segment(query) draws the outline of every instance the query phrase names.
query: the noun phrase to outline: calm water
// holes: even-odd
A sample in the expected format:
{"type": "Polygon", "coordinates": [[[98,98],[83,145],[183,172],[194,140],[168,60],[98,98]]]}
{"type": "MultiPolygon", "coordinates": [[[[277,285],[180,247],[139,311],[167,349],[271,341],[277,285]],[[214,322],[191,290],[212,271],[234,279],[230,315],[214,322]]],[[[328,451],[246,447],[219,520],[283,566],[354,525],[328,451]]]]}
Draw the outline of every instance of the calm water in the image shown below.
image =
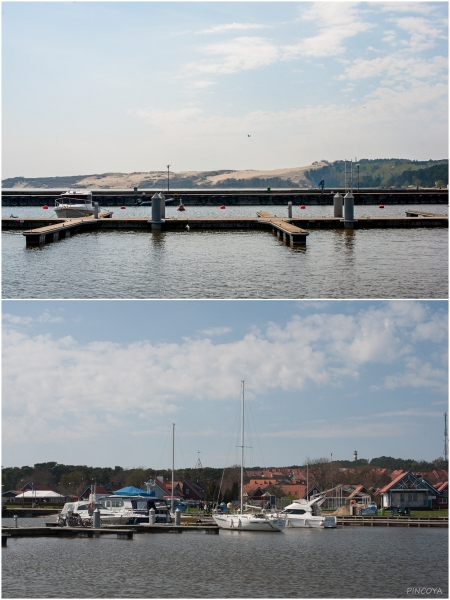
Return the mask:
{"type": "MultiPolygon", "coordinates": [[[[140,232],[96,232],[81,234],[41,248],[27,247],[21,232],[4,232],[2,236],[3,298],[322,298],[448,298],[448,228],[407,230],[311,231],[305,247],[294,250],[284,245],[268,232],[219,232],[197,231],[155,234],[140,232]]],[[[280,216],[288,213],[284,207],[230,207],[223,211],[216,207],[189,207],[182,217],[217,216],[255,216],[258,209],[266,210],[280,216]]],[[[381,210],[376,206],[355,207],[355,216],[404,215],[406,206],[392,206],[381,210]]],[[[52,211],[44,211],[38,207],[13,208],[3,207],[3,216],[52,216],[52,211]]],[[[294,206],[294,215],[331,216],[333,207],[312,206],[304,210],[294,206]]],[[[115,209],[115,216],[151,216],[151,207],[130,208],[123,211],[115,209]]],[[[449,207],[442,205],[428,205],[421,208],[430,212],[447,213],[449,207]]],[[[179,215],[174,207],[167,207],[166,217],[179,215]]]]}
{"type": "Polygon", "coordinates": [[[448,529],[366,528],[354,527],[331,530],[286,530],[283,534],[247,533],[222,531],[213,536],[198,532],[175,535],[136,534],[133,541],[119,540],[112,536],[90,539],[35,538],[9,539],[7,548],[2,548],[2,597],[7,598],[170,598],[291,598],[406,598],[408,587],[442,588],[440,597],[448,597],[448,529]]]}

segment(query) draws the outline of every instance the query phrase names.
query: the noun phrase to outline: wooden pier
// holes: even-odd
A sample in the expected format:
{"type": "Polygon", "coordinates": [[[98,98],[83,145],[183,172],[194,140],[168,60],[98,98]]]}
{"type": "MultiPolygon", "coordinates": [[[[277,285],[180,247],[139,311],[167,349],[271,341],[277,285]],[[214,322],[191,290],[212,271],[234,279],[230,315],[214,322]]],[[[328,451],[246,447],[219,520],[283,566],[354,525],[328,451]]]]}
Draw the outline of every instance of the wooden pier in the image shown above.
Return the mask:
{"type": "Polygon", "coordinates": [[[145,523],[133,525],[106,525],[99,528],[87,527],[66,527],[59,526],[55,523],[47,523],[46,526],[36,526],[2,527],[2,541],[8,537],[86,537],[90,538],[102,535],[115,535],[119,539],[133,539],[133,535],[140,533],[157,534],[161,533],[174,534],[180,534],[190,532],[202,532],[206,534],[218,534],[219,530],[218,526],[214,524],[186,524],[182,525],[168,524],[151,524],[145,523]]]}
{"type": "Polygon", "coordinates": [[[22,233],[26,238],[26,244],[44,244],[50,242],[54,242],[71,236],[86,228],[97,227],[100,219],[111,218],[113,213],[109,211],[105,211],[98,213],[99,221],[92,216],[77,218],[57,219],[57,223],[42,226],[35,229],[26,230],[22,233]]]}
{"type": "Polygon", "coordinates": [[[366,516],[337,516],[337,522],[338,526],[367,526],[372,527],[376,526],[399,527],[435,527],[448,528],[448,518],[438,517],[406,517],[376,516],[364,515],[366,516]]]}
{"type": "Polygon", "coordinates": [[[270,213],[263,211],[257,212],[257,214],[260,219],[259,223],[270,223],[272,230],[276,234],[278,239],[282,240],[284,243],[293,247],[300,244],[306,244],[306,238],[310,233],[306,230],[298,227],[292,224],[290,219],[275,216],[270,213]]]}
{"type": "Polygon", "coordinates": [[[125,528],[107,528],[103,527],[99,528],[75,527],[50,527],[40,526],[34,527],[30,526],[10,527],[2,526],[2,537],[5,535],[16,538],[21,537],[98,537],[105,534],[114,535],[119,539],[132,539],[135,530],[129,527],[125,528]]]}
{"type": "MultiPolygon", "coordinates": [[[[2,218],[2,230],[22,230],[28,244],[44,244],[61,240],[78,233],[93,231],[129,230],[159,233],[169,232],[243,230],[270,231],[276,234],[279,240],[292,247],[306,244],[306,240],[311,230],[346,229],[346,222],[340,217],[320,217],[298,216],[290,218],[263,211],[258,212],[256,217],[213,217],[191,218],[185,215],[165,219],[157,223],[147,217],[111,218],[112,213],[107,210],[99,214],[99,220],[92,217],[69,219],[33,218],[2,218]]],[[[448,215],[408,210],[404,216],[357,217],[352,223],[352,229],[441,228],[448,228],[448,215]]]]}

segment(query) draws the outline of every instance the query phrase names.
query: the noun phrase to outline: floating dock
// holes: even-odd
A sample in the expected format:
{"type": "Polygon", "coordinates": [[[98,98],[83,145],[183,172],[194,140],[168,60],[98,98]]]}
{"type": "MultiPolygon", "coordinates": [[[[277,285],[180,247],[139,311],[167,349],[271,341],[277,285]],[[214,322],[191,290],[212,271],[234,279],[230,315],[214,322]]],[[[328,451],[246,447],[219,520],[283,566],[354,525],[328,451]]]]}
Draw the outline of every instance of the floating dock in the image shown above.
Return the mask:
{"type": "Polygon", "coordinates": [[[262,211],[257,213],[258,217],[218,217],[190,218],[185,215],[154,222],[147,217],[112,218],[112,212],[106,211],[99,214],[99,219],[88,217],[71,219],[31,218],[2,218],[2,230],[22,230],[28,244],[43,244],[67,238],[75,234],[90,231],[132,230],[154,232],[221,230],[259,230],[272,231],[281,240],[292,247],[305,244],[310,229],[347,229],[349,225],[354,229],[440,228],[448,228],[448,215],[428,213],[407,209],[405,217],[396,216],[382,217],[358,217],[350,223],[339,217],[296,217],[288,218],[262,211]]]}
{"type": "Polygon", "coordinates": [[[119,525],[103,526],[99,528],[87,527],[62,527],[55,524],[57,523],[47,523],[46,526],[36,526],[2,527],[2,540],[6,544],[7,537],[86,537],[90,538],[102,535],[116,535],[117,539],[133,539],[133,535],[138,533],[145,534],[178,534],[196,532],[202,532],[206,534],[219,534],[219,528],[214,524],[187,524],[183,525],[167,524],[153,524],[119,525]]]}
{"type": "Polygon", "coordinates": [[[400,517],[378,516],[366,516],[337,516],[337,522],[338,526],[367,526],[372,527],[376,526],[399,527],[441,527],[448,528],[448,518],[440,517],[400,517]]]}

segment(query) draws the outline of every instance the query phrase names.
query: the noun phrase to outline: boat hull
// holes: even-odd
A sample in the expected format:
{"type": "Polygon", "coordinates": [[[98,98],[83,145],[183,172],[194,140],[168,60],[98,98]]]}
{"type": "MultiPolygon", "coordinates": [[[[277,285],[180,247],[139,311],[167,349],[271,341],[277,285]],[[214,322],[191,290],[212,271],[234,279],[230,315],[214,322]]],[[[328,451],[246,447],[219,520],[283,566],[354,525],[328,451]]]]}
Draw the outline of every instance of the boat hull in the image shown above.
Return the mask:
{"type": "Polygon", "coordinates": [[[286,527],[291,528],[337,528],[337,522],[335,517],[317,517],[295,518],[291,517],[287,519],[286,527]]]}
{"type": "Polygon", "coordinates": [[[81,206],[75,206],[73,207],[65,207],[55,208],[55,212],[59,218],[80,218],[93,215],[94,211],[92,207],[88,208],[81,206]]]}
{"type": "Polygon", "coordinates": [[[260,518],[259,516],[251,515],[213,515],[213,519],[219,528],[238,531],[255,531],[278,532],[282,532],[286,524],[285,519],[272,517],[268,518],[260,518]]]}

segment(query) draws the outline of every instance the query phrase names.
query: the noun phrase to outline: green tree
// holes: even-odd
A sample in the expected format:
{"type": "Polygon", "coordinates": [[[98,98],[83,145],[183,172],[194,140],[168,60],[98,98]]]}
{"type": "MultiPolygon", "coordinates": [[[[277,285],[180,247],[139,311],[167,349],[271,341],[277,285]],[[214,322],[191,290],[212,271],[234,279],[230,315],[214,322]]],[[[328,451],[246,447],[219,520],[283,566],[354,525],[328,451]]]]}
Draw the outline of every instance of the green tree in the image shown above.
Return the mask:
{"type": "Polygon", "coordinates": [[[141,487],[147,479],[146,473],[141,467],[137,469],[133,469],[129,475],[126,480],[126,486],[133,486],[137,488],[141,488],[141,487]]]}

